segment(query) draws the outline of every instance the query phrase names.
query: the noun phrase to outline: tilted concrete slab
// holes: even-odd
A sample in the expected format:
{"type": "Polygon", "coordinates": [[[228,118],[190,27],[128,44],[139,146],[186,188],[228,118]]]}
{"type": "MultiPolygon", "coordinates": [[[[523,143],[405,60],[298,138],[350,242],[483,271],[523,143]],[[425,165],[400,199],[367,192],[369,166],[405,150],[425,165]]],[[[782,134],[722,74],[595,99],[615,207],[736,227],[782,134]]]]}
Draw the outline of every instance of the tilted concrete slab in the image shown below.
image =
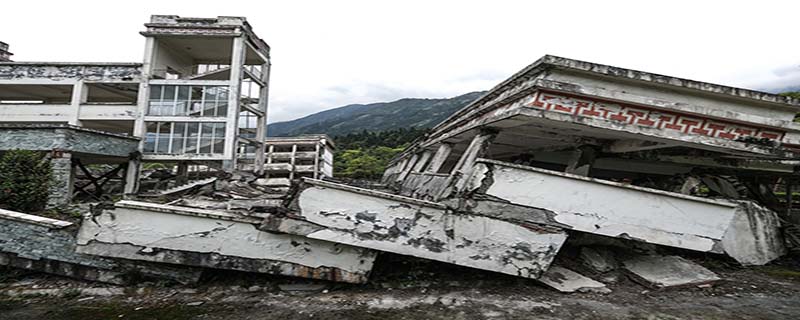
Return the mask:
{"type": "Polygon", "coordinates": [[[721,280],[715,273],[693,262],[677,256],[642,256],[623,261],[623,267],[627,270],[634,280],[650,287],[659,288],[680,287],[705,284],[721,280]]]}
{"type": "Polygon", "coordinates": [[[194,283],[200,278],[200,270],[195,268],[147,263],[134,263],[127,261],[77,253],[76,248],[75,230],[72,223],[8,210],[0,210],[0,265],[36,271],[86,280],[117,284],[128,284],[139,278],[146,277],[172,280],[183,283],[194,283]]]}
{"type": "Polygon", "coordinates": [[[454,213],[441,204],[312,179],[307,179],[295,199],[292,208],[301,220],[266,223],[263,227],[276,231],[300,234],[306,237],[439,261],[530,278],[537,278],[547,268],[566,239],[566,235],[561,229],[532,224],[517,224],[489,217],[454,213]]]}
{"type": "Polygon", "coordinates": [[[581,292],[604,293],[609,293],[612,291],[607,288],[605,284],[594,280],[569,269],[559,266],[551,266],[537,281],[554,289],[560,292],[566,293],[581,292]]]}
{"type": "Polygon", "coordinates": [[[478,159],[468,185],[462,194],[469,194],[471,199],[467,204],[467,211],[509,219],[548,224],[574,230],[601,235],[628,239],[704,252],[725,253],[743,264],[764,264],[785,253],[778,230],[779,223],[775,213],[748,202],[738,203],[696,197],[537,168],[484,159],[478,159]]]}
{"type": "Polygon", "coordinates": [[[264,273],[355,283],[366,283],[376,255],[374,251],[292,235],[265,232],[255,229],[262,219],[239,215],[235,213],[174,206],[134,201],[121,201],[116,203],[113,210],[106,210],[98,215],[86,216],[78,236],[78,252],[109,257],[264,273]]]}

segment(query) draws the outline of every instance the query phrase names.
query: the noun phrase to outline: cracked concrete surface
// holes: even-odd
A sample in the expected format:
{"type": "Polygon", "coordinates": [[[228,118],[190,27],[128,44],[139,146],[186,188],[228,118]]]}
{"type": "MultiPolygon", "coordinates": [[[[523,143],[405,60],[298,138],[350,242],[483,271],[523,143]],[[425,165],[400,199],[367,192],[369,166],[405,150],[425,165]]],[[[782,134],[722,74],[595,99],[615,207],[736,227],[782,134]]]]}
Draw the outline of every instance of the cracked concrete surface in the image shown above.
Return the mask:
{"type": "Polygon", "coordinates": [[[305,233],[306,237],[434,260],[525,277],[536,278],[547,269],[566,238],[566,234],[558,229],[530,227],[484,216],[458,214],[439,205],[402,197],[311,180],[305,180],[309,185],[298,194],[296,202],[298,214],[307,221],[327,228],[322,230],[305,233]]]}
{"type": "Polygon", "coordinates": [[[107,210],[98,215],[86,217],[77,237],[78,252],[111,257],[257,272],[273,273],[356,283],[365,282],[375,256],[374,251],[291,235],[265,232],[256,229],[259,219],[240,217],[236,221],[222,220],[223,216],[213,217],[213,211],[161,205],[162,212],[150,210],[145,206],[137,206],[136,201],[119,202],[113,210],[107,210]]]}

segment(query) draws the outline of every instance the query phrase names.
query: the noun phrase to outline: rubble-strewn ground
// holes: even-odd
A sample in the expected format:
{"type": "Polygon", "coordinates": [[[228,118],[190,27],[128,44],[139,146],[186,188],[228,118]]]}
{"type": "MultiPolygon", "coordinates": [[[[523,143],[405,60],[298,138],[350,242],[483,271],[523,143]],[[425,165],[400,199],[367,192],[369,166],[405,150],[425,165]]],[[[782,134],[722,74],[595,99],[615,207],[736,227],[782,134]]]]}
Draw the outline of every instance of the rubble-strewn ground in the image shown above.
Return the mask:
{"type": "Polygon", "coordinates": [[[557,319],[800,319],[800,257],[789,257],[765,267],[742,268],[711,257],[695,256],[691,259],[718,273],[725,281],[709,286],[664,290],[649,290],[616,272],[593,277],[608,283],[613,292],[607,295],[587,293],[560,294],[531,280],[439,263],[382,254],[377,264],[370,284],[361,286],[319,282],[313,283],[301,279],[230,272],[207,274],[201,285],[194,287],[175,286],[157,283],[145,283],[135,287],[121,288],[5,269],[0,274],[0,319],[347,319],[527,319],[532,318],[557,319]],[[297,284],[293,291],[283,291],[292,283],[297,284]]]}

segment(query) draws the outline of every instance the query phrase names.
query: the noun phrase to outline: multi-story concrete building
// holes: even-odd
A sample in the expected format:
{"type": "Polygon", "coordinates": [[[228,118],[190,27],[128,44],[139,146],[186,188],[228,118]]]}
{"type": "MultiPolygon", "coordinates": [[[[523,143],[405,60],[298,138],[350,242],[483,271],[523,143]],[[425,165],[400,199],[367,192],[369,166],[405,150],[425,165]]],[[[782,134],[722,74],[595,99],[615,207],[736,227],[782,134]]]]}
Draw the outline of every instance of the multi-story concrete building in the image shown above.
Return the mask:
{"type": "Polygon", "coordinates": [[[288,187],[292,180],[305,177],[317,179],[323,179],[327,177],[333,177],[333,161],[335,145],[332,139],[326,135],[305,135],[293,137],[271,137],[266,140],[267,150],[264,168],[267,186],[288,187]]]}
{"type": "MultiPolygon", "coordinates": [[[[127,158],[125,192],[136,192],[141,162],[172,163],[184,168],[192,163],[228,171],[237,167],[237,163],[250,166],[261,172],[265,158],[265,134],[270,67],[269,46],[254,33],[249,23],[242,17],[190,18],[168,15],[154,15],[141,34],[146,38],[142,63],[11,62],[7,44],[0,42],[0,124],[18,126],[32,123],[60,127],[64,130],[91,130],[138,138],[135,150],[127,158]],[[251,145],[252,157],[241,157],[236,153],[251,145]]],[[[32,149],[49,149],[45,146],[32,149]]]]}

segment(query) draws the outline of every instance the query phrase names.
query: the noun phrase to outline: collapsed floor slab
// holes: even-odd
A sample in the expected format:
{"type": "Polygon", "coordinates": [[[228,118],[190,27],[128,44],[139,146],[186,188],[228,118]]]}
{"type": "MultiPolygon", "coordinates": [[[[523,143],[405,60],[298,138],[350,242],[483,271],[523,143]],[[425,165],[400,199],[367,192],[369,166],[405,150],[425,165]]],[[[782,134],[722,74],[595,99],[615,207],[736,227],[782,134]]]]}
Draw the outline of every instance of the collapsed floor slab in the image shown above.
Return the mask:
{"type": "Polygon", "coordinates": [[[113,210],[105,210],[98,215],[87,215],[78,235],[78,252],[101,256],[203,267],[275,274],[354,283],[365,283],[375,258],[375,251],[340,244],[310,239],[292,235],[271,233],[257,230],[255,226],[261,222],[260,218],[244,216],[229,212],[198,209],[133,201],[122,201],[115,203],[113,210]]]}
{"type": "Polygon", "coordinates": [[[623,265],[633,279],[647,286],[658,288],[680,287],[687,286],[707,284],[721,280],[715,273],[697,264],[683,258],[676,256],[640,256],[623,261],[623,265]]]}
{"type": "Polygon", "coordinates": [[[775,213],[750,202],[734,202],[696,197],[537,168],[484,159],[479,159],[471,173],[465,192],[471,195],[465,210],[480,214],[516,220],[547,224],[588,233],[634,240],[704,252],[725,253],[745,265],[757,265],[764,264],[784,254],[785,250],[779,231],[780,223],[775,213]]]}
{"type": "Polygon", "coordinates": [[[145,276],[172,280],[184,283],[194,283],[199,279],[201,270],[193,268],[146,263],[135,264],[125,261],[78,253],[74,250],[76,246],[74,225],[69,222],[0,209],[0,265],[42,272],[86,280],[103,282],[122,285],[130,283],[138,277],[145,276]]]}
{"type": "Polygon", "coordinates": [[[261,227],[269,230],[297,234],[311,238],[417,257],[530,278],[536,278],[547,269],[566,238],[566,234],[559,229],[533,224],[517,224],[488,217],[454,213],[441,204],[312,179],[306,179],[291,208],[296,211],[297,217],[279,221],[269,220],[261,227]]]}
{"type": "Polygon", "coordinates": [[[612,291],[607,288],[605,284],[594,280],[569,269],[559,266],[551,266],[537,281],[554,289],[560,292],[566,293],[579,292],[605,293],[609,293],[612,291]]]}

